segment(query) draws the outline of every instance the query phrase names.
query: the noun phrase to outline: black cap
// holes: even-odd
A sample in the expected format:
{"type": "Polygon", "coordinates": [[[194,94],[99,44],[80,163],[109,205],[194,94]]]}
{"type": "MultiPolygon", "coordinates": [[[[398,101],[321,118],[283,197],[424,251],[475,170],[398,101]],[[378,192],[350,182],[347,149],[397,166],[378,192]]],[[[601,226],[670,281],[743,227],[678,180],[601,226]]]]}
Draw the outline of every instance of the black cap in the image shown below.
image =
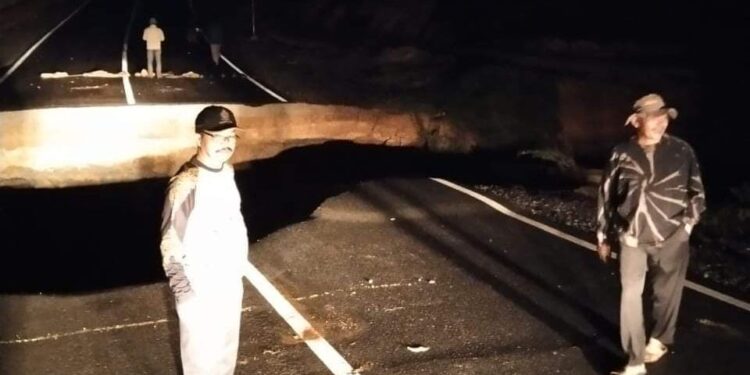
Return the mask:
{"type": "Polygon", "coordinates": [[[197,116],[195,122],[195,133],[214,132],[237,127],[237,126],[234,114],[228,109],[222,106],[208,106],[202,110],[197,116]]]}

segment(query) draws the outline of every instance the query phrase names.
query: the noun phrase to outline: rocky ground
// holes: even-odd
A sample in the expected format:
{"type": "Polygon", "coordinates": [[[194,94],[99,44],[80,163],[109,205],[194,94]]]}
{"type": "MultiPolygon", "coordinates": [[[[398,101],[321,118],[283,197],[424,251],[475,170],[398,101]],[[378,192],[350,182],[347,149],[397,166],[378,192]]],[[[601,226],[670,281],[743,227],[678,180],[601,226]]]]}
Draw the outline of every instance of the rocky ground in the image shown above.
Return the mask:
{"type": "MultiPolygon", "coordinates": [[[[706,213],[701,224],[696,229],[692,238],[692,256],[689,271],[689,279],[710,286],[747,300],[750,295],[750,245],[748,227],[748,208],[714,205],[706,213]],[[733,231],[727,230],[734,227],[733,231]]],[[[541,190],[522,186],[476,185],[475,189],[495,196],[514,205],[517,210],[559,226],[562,226],[587,235],[592,239],[595,231],[596,199],[593,195],[594,187],[562,190],[541,190]]]]}

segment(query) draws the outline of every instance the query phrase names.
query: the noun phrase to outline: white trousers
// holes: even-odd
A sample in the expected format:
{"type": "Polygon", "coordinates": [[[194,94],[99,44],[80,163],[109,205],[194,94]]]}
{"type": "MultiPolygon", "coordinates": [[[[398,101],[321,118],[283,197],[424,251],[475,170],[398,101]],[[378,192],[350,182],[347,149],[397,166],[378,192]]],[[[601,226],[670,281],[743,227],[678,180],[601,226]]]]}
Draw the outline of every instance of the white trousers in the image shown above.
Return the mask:
{"type": "Polygon", "coordinates": [[[225,283],[219,287],[197,292],[177,300],[176,309],[179,317],[181,356],[184,375],[230,375],[234,373],[238,352],[243,289],[242,280],[238,278],[237,282],[225,283]]]}

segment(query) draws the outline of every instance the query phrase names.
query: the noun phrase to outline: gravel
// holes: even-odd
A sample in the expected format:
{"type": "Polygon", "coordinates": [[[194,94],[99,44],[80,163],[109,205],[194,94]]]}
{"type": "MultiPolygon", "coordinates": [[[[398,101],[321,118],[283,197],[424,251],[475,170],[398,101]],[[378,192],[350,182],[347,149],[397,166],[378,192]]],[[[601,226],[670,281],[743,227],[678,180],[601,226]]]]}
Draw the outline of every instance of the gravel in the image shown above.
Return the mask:
{"type": "MultiPolygon", "coordinates": [[[[729,210],[736,211],[736,202],[724,202],[722,207],[709,208],[691,238],[691,260],[688,273],[689,279],[746,301],[750,300],[750,239],[746,236],[735,238],[728,238],[727,234],[719,229],[735,225],[744,225],[744,216],[726,218],[725,212],[729,210]]],[[[595,222],[596,202],[595,187],[589,186],[577,189],[555,190],[532,189],[519,185],[508,186],[494,185],[474,185],[475,189],[509,204],[520,213],[526,214],[552,225],[579,232],[593,240],[596,226],[595,222]]]]}
{"type": "Polygon", "coordinates": [[[478,185],[474,187],[481,192],[490,193],[504,200],[509,201],[527,213],[544,218],[549,221],[585,232],[595,233],[596,224],[595,222],[596,200],[578,192],[571,190],[533,191],[517,185],[508,187],[492,185],[478,185]]]}

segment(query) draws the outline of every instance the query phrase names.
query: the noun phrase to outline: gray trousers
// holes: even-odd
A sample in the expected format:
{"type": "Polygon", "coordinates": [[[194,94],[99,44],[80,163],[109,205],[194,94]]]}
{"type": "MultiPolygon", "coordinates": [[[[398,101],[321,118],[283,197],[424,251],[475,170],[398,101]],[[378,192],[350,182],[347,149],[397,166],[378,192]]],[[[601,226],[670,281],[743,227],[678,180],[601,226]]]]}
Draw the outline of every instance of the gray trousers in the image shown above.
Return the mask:
{"type": "Polygon", "coordinates": [[[653,306],[652,317],[654,324],[650,337],[655,338],[665,344],[673,344],[675,330],[689,258],[689,235],[684,228],[679,228],[676,233],[659,245],[649,246],[630,247],[623,244],[620,253],[620,273],[622,289],[620,311],[620,326],[622,347],[629,357],[628,365],[638,365],[644,363],[644,352],[646,344],[642,296],[644,289],[647,271],[651,271],[653,291],[653,306]]]}

